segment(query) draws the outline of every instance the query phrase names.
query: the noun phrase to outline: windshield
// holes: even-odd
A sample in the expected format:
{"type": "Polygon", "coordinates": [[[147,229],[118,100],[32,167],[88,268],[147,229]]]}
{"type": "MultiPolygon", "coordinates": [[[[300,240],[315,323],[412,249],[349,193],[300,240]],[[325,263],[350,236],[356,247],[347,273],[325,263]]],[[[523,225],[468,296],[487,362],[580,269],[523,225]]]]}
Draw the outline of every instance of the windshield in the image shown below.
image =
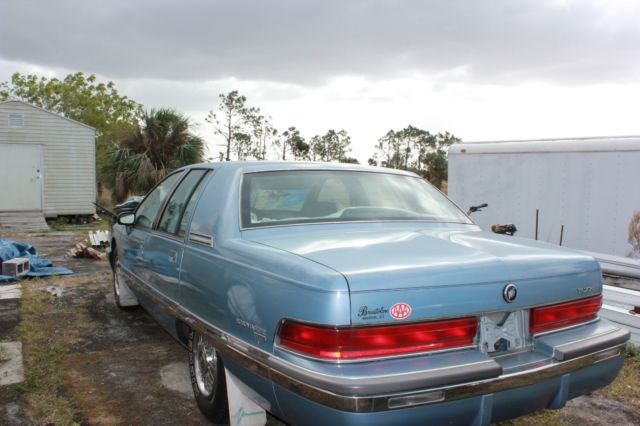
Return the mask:
{"type": "Polygon", "coordinates": [[[243,180],[241,206],[243,228],[306,223],[394,220],[405,221],[417,220],[422,221],[472,223],[452,202],[421,178],[387,173],[348,171],[323,171],[292,170],[286,171],[246,173],[243,180]]]}

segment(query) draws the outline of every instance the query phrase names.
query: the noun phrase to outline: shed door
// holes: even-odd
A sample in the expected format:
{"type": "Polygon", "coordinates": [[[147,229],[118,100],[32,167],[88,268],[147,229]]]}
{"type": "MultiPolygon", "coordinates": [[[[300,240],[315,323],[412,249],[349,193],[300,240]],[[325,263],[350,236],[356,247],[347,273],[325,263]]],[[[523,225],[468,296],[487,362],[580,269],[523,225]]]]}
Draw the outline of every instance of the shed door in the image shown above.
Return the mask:
{"type": "Polygon", "coordinates": [[[42,145],[12,144],[0,144],[0,211],[42,211],[42,145]]]}

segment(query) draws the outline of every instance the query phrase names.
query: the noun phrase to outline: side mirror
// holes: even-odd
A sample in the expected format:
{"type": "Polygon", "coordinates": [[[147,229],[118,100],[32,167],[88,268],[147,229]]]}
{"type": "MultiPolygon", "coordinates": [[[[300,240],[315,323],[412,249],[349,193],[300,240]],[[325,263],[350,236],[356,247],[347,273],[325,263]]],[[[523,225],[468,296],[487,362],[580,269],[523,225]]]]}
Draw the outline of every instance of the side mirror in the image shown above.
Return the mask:
{"type": "Polygon", "coordinates": [[[129,226],[134,224],[135,220],[135,213],[126,212],[124,213],[119,215],[117,219],[117,223],[122,225],[126,225],[129,226]]]}

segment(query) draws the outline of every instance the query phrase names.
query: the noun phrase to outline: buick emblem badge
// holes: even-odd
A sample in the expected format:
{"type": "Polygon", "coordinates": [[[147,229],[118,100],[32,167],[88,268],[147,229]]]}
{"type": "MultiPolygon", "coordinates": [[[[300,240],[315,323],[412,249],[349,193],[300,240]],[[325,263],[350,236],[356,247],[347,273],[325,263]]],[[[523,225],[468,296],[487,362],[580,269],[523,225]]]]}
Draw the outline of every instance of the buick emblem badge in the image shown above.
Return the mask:
{"type": "Polygon", "coordinates": [[[509,283],[504,287],[503,292],[503,297],[506,302],[510,303],[514,301],[517,297],[517,293],[518,291],[516,285],[512,283],[509,283]]]}

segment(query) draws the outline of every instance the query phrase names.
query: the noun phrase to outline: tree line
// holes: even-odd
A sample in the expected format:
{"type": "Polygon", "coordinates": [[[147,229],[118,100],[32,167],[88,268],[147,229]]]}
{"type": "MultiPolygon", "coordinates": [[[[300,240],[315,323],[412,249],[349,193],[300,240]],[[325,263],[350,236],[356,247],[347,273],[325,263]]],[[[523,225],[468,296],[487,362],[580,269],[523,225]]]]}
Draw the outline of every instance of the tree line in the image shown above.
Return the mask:
{"type": "MultiPolygon", "coordinates": [[[[21,100],[96,128],[96,163],[99,189],[103,184],[111,188],[116,201],[120,201],[130,193],[144,193],[170,172],[179,167],[205,160],[205,142],[193,131],[194,125],[188,117],[171,108],[145,110],[143,106],[118,92],[113,82],[98,82],[96,76],[78,72],[61,79],[14,73],[10,81],[0,82],[0,100],[15,99],[21,100]]],[[[223,161],[240,160],[288,160],[357,163],[357,159],[351,157],[351,138],[346,130],[329,129],[326,133],[305,138],[294,125],[280,131],[276,129],[270,116],[263,114],[260,108],[249,105],[246,97],[234,90],[226,94],[220,94],[217,106],[209,112],[205,120],[212,125],[215,134],[224,141],[219,152],[206,159],[223,161]]],[[[398,131],[391,130],[378,140],[368,161],[369,165],[414,171],[439,186],[447,176],[447,147],[461,140],[447,132],[434,134],[410,125],[398,131]]]]}
{"type": "Polygon", "coordinates": [[[330,129],[323,135],[315,135],[307,141],[294,125],[281,132],[273,126],[271,117],[263,115],[259,108],[248,106],[246,97],[242,95],[237,91],[232,91],[227,94],[219,94],[219,103],[216,109],[209,111],[206,121],[212,125],[216,134],[222,137],[225,143],[224,150],[218,153],[219,161],[244,160],[260,160],[275,159],[280,160],[357,162],[357,160],[349,156],[350,151],[351,139],[346,131],[330,129]]]}
{"type": "Polygon", "coordinates": [[[391,130],[377,141],[373,157],[368,160],[369,165],[393,168],[413,171],[427,179],[440,188],[443,181],[447,179],[448,164],[447,159],[448,147],[454,143],[462,141],[448,132],[434,134],[410,125],[398,131],[391,130]]]}

